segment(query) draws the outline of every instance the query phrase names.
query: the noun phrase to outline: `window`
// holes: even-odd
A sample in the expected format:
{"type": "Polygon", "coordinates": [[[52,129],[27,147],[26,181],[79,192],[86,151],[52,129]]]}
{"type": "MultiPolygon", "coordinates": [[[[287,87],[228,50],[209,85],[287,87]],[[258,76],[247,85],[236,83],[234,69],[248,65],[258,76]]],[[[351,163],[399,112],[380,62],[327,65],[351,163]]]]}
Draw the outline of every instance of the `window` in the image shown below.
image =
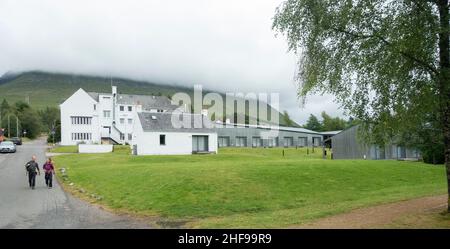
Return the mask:
{"type": "Polygon", "coordinates": [[[96,109],[96,104],[94,104],[93,106],[94,108],[94,112],[96,109]]]}
{"type": "Polygon", "coordinates": [[[71,136],[73,141],[79,141],[88,140],[92,140],[92,134],[90,133],[72,133],[71,136]]]}
{"type": "Polygon", "coordinates": [[[124,133],[120,133],[120,140],[125,140],[125,134],[124,133]]]}
{"type": "Polygon", "coordinates": [[[131,112],[132,112],[132,106],[128,106],[128,111],[131,112]]]}
{"type": "Polygon", "coordinates": [[[121,105],[120,107],[119,105],[120,111],[124,111],[124,106],[121,105]]]}
{"type": "Polygon", "coordinates": [[[124,118],[120,118],[120,124],[124,124],[125,123],[125,119],[124,118]]]}
{"type": "Polygon", "coordinates": [[[111,111],[107,110],[104,110],[103,113],[105,115],[102,115],[106,118],[110,118],[111,115],[111,111]]]}
{"type": "Polygon", "coordinates": [[[236,146],[239,147],[247,147],[247,137],[236,137],[236,146]]]}
{"type": "Polygon", "coordinates": [[[218,146],[221,147],[226,147],[230,146],[230,137],[226,136],[219,136],[218,139],[218,146]]]}
{"type": "Polygon", "coordinates": [[[208,150],[208,136],[201,136],[193,135],[192,138],[192,151],[195,152],[207,152],[208,150]]]}
{"type": "Polygon", "coordinates": [[[269,137],[268,140],[268,147],[276,147],[278,145],[278,141],[277,137],[269,137]]]}
{"type": "Polygon", "coordinates": [[[160,145],[166,145],[166,135],[160,135],[159,137],[160,145]]]}
{"type": "Polygon", "coordinates": [[[292,147],[293,145],[293,137],[284,137],[284,146],[287,147],[292,147]]]}
{"type": "Polygon", "coordinates": [[[307,137],[299,137],[298,140],[298,146],[303,147],[307,146],[307,137]]]}
{"type": "Polygon", "coordinates": [[[321,138],[319,137],[313,137],[313,146],[320,146],[321,138]]]}
{"type": "Polygon", "coordinates": [[[132,121],[132,119],[128,119],[128,124],[132,124],[133,119],[132,121]]]}
{"type": "Polygon", "coordinates": [[[92,124],[92,117],[82,117],[72,116],[71,119],[71,124],[76,125],[88,125],[92,124]]]}
{"type": "Polygon", "coordinates": [[[252,140],[252,147],[261,147],[263,146],[261,137],[253,137],[252,140]]]}
{"type": "Polygon", "coordinates": [[[129,133],[128,136],[128,140],[132,140],[132,133],[129,133]]]}

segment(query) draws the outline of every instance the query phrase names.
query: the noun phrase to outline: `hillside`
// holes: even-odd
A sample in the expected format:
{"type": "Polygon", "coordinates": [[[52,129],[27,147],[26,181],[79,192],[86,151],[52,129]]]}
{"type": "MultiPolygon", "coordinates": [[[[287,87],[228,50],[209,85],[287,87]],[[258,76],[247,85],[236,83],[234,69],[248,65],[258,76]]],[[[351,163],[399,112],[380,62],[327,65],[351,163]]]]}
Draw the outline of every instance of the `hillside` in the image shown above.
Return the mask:
{"type": "MultiPolygon", "coordinates": [[[[56,107],[66,99],[74,92],[80,88],[82,88],[87,91],[102,92],[111,92],[111,79],[104,77],[81,75],[54,73],[32,71],[18,74],[6,74],[0,77],[0,102],[4,99],[11,103],[19,101],[29,102],[35,109],[41,109],[48,106],[52,107],[56,107]]],[[[113,84],[117,86],[120,93],[150,95],[163,95],[170,96],[178,92],[184,92],[192,95],[192,88],[170,85],[157,84],[149,82],[138,81],[120,78],[113,78],[113,84]]],[[[284,124],[283,116],[280,112],[280,125],[284,124]]]]}

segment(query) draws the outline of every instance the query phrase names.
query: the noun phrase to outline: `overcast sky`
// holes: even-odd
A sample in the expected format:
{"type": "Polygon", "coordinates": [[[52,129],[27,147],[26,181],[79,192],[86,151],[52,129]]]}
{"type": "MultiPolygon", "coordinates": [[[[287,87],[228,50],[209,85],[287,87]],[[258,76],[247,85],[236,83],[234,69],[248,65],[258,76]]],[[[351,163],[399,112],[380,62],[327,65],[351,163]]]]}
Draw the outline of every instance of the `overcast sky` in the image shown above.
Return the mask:
{"type": "Polygon", "coordinates": [[[323,109],[333,115],[342,115],[338,105],[334,103],[332,96],[310,96],[305,107],[301,108],[296,96],[297,89],[293,81],[296,67],[296,57],[287,51],[287,44],[283,36],[276,37],[271,25],[275,9],[282,1],[278,0],[156,0],[149,1],[133,0],[124,1],[102,0],[39,0],[0,0],[0,74],[10,71],[39,70],[93,74],[103,76],[111,75],[168,84],[175,83],[189,86],[200,84],[207,88],[225,92],[280,92],[280,109],[288,111],[295,121],[303,124],[311,112],[318,116],[323,109]]]}

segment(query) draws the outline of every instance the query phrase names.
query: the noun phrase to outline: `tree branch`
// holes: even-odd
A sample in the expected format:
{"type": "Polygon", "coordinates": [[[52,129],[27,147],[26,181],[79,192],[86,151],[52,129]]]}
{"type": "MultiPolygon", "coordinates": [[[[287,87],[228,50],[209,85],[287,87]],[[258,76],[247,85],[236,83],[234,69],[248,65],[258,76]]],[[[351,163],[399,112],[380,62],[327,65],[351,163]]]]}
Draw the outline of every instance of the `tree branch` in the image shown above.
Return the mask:
{"type": "MultiPolygon", "coordinates": [[[[334,30],[338,32],[346,34],[356,38],[365,39],[372,39],[374,38],[379,40],[389,47],[393,47],[393,44],[387,40],[383,37],[376,34],[358,34],[344,29],[336,28],[331,28],[334,30]]],[[[433,74],[438,74],[438,70],[424,61],[406,52],[401,50],[397,50],[398,53],[407,58],[417,63],[433,74]]]]}

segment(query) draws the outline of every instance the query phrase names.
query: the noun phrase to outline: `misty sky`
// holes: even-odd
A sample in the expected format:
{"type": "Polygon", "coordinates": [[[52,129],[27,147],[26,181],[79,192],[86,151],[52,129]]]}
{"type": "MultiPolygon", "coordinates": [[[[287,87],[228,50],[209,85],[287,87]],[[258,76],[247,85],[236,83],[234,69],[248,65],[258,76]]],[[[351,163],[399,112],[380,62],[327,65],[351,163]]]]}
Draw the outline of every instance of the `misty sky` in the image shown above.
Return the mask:
{"type": "Polygon", "coordinates": [[[311,112],[318,116],[323,109],[333,115],[343,115],[330,96],[310,96],[305,106],[301,109],[296,96],[296,87],[293,81],[296,67],[296,59],[294,55],[287,52],[287,44],[283,36],[276,37],[271,25],[275,9],[282,1],[278,0],[179,0],[125,1],[99,0],[93,1],[73,0],[0,0],[0,74],[10,71],[39,70],[92,74],[102,76],[116,76],[168,84],[175,83],[189,86],[200,84],[207,88],[227,92],[279,92],[281,97],[280,109],[288,111],[295,121],[303,124],[311,112]]]}

